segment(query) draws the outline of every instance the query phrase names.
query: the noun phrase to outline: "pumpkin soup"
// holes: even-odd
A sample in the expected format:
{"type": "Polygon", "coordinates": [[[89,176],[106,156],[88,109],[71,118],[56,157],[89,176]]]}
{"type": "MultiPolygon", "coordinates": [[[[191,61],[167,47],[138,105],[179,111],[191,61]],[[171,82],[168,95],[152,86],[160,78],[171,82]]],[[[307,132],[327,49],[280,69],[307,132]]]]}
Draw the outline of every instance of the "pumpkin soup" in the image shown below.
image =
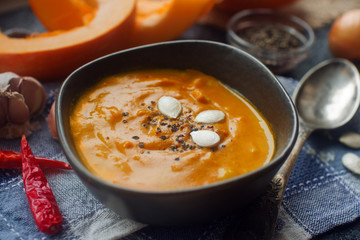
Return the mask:
{"type": "Polygon", "coordinates": [[[107,77],[81,95],[74,105],[70,119],[70,125],[75,145],[85,166],[98,177],[125,187],[147,190],[172,190],[204,185],[244,174],[262,166],[272,158],[274,151],[274,138],[267,122],[255,108],[242,96],[229,89],[216,79],[195,70],[184,70],[162,69],[138,71],[107,77]]]}

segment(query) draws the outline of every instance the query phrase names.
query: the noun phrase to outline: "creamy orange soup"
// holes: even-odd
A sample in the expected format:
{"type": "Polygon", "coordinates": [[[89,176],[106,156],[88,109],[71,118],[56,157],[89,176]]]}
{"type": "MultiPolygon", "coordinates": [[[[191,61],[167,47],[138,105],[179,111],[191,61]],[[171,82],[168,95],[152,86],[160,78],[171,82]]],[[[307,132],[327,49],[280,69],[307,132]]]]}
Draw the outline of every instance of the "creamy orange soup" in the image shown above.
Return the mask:
{"type": "Polygon", "coordinates": [[[111,182],[125,187],[148,190],[165,190],[180,189],[208,184],[241,175],[260,167],[271,160],[274,150],[274,138],[267,122],[255,108],[243,97],[230,90],[214,78],[197,71],[191,70],[184,71],[163,69],[139,71],[107,77],[83,94],[74,105],[70,119],[71,130],[76,147],[86,167],[97,176],[111,182]],[[167,96],[177,99],[181,104],[181,113],[175,118],[168,117],[159,111],[158,101],[162,96],[167,96]],[[215,132],[221,139],[216,145],[209,147],[202,147],[195,143],[190,132],[208,130],[215,132]],[[198,123],[194,121],[195,117],[204,110],[221,110],[225,115],[224,119],[215,123],[198,123]]]}

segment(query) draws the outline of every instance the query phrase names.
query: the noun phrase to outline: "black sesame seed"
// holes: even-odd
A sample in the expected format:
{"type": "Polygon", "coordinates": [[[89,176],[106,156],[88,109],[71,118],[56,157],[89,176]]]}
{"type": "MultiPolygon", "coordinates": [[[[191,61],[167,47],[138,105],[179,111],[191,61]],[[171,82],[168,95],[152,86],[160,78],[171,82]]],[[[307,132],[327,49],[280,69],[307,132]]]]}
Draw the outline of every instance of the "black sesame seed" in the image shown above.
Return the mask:
{"type": "Polygon", "coordinates": [[[177,146],[173,145],[169,147],[172,149],[170,150],[176,151],[177,150],[177,146]]]}
{"type": "Polygon", "coordinates": [[[195,127],[191,124],[190,123],[189,127],[191,130],[195,127]]]}
{"type": "Polygon", "coordinates": [[[221,145],[222,148],[225,148],[226,145],[222,144],[224,145],[221,145]]]}
{"type": "Polygon", "coordinates": [[[177,161],[179,161],[181,159],[178,157],[174,159],[177,161]]]}
{"type": "Polygon", "coordinates": [[[166,140],[166,136],[162,135],[160,138],[163,140],[166,140]]]}
{"type": "Polygon", "coordinates": [[[148,121],[152,121],[152,118],[149,116],[147,117],[148,121]]]}
{"type": "Polygon", "coordinates": [[[127,123],[127,120],[123,120],[123,123],[127,123]]]}
{"type": "Polygon", "coordinates": [[[161,130],[158,126],[156,132],[159,133],[161,132],[161,130]]]}
{"type": "Polygon", "coordinates": [[[198,131],[198,128],[193,128],[192,131],[198,131]]]}
{"type": "Polygon", "coordinates": [[[147,128],[147,124],[145,124],[141,125],[145,128],[147,128]]]}
{"type": "Polygon", "coordinates": [[[140,148],[144,148],[144,143],[143,142],[139,142],[139,146],[140,148]]]}
{"type": "Polygon", "coordinates": [[[165,122],[161,122],[160,125],[163,126],[167,125],[167,123],[165,122]]]}
{"type": "Polygon", "coordinates": [[[171,131],[174,132],[178,131],[178,128],[174,123],[171,127],[171,131]]]}
{"type": "Polygon", "coordinates": [[[133,136],[132,138],[136,140],[140,139],[139,138],[138,136],[133,136]]]}
{"type": "Polygon", "coordinates": [[[163,119],[168,120],[168,117],[166,116],[163,117],[165,118],[163,119]]]}
{"type": "Polygon", "coordinates": [[[146,107],[150,110],[154,109],[150,106],[146,107]]]}
{"type": "Polygon", "coordinates": [[[127,112],[122,112],[123,117],[124,116],[128,116],[129,113],[127,112]]]}
{"type": "Polygon", "coordinates": [[[191,145],[190,146],[189,148],[192,150],[195,149],[195,146],[191,145]]]}
{"type": "Polygon", "coordinates": [[[150,101],[152,102],[150,103],[154,105],[155,103],[155,101],[150,101]]]}

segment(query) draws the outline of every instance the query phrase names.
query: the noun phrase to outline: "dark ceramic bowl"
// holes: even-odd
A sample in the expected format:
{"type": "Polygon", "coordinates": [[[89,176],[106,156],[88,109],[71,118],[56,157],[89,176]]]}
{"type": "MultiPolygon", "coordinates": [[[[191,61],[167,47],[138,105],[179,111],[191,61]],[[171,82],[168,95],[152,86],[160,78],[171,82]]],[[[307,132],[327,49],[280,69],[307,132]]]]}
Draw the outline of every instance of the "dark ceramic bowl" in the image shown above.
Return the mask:
{"type": "Polygon", "coordinates": [[[61,88],[58,96],[56,108],[56,124],[61,144],[70,163],[79,177],[92,194],[106,206],[124,217],[144,223],[159,225],[173,225],[205,222],[243,207],[260,195],[286,159],[291,151],[297,136],[298,121],[293,102],[275,76],[261,63],[253,57],[243,51],[225,44],[206,41],[174,41],[144,46],[115,53],[98,59],[83,66],[75,71],[66,79],[61,88]],[[180,190],[162,191],[147,191],[125,188],[103,180],[92,174],[83,164],[76,150],[71,136],[69,124],[69,114],[73,103],[86,87],[91,86],[107,76],[130,70],[149,69],[155,68],[195,69],[218,79],[242,94],[255,105],[270,123],[276,138],[276,152],[271,162],[258,169],[241,176],[208,185],[180,190]]]}

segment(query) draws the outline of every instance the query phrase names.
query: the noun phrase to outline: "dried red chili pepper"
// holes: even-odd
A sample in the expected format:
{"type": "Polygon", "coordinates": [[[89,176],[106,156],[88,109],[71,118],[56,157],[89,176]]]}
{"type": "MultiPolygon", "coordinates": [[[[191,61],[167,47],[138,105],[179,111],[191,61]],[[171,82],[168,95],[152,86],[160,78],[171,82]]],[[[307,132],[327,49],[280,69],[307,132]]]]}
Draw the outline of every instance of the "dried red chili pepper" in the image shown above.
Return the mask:
{"type": "Polygon", "coordinates": [[[32,214],[37,225],[40,231],[49,234],[54,234],[60,230],[63,219],[54,196],[46,178],[39,165],[36,161],[34,156],[28,144],[24,135],[23,135],[21,140],[22,160],[22,171],[23,179],[25,190],[28,200],[32,214]]]}
{"type": "MultiPolygon", "coordinates": [[[[12,169],[15,168],[21,168],[22,164],[22,154],[18,152],[11,151],[5,150],[0,150],[0,168],[12,169]]],[[[69,170],[73,168],[68,164],[64,162],[45,158],[41,157],[35,157],[36,161],[38,162],[41,167],[49,167],[63,169],[67,169],[69,170]]]]}

